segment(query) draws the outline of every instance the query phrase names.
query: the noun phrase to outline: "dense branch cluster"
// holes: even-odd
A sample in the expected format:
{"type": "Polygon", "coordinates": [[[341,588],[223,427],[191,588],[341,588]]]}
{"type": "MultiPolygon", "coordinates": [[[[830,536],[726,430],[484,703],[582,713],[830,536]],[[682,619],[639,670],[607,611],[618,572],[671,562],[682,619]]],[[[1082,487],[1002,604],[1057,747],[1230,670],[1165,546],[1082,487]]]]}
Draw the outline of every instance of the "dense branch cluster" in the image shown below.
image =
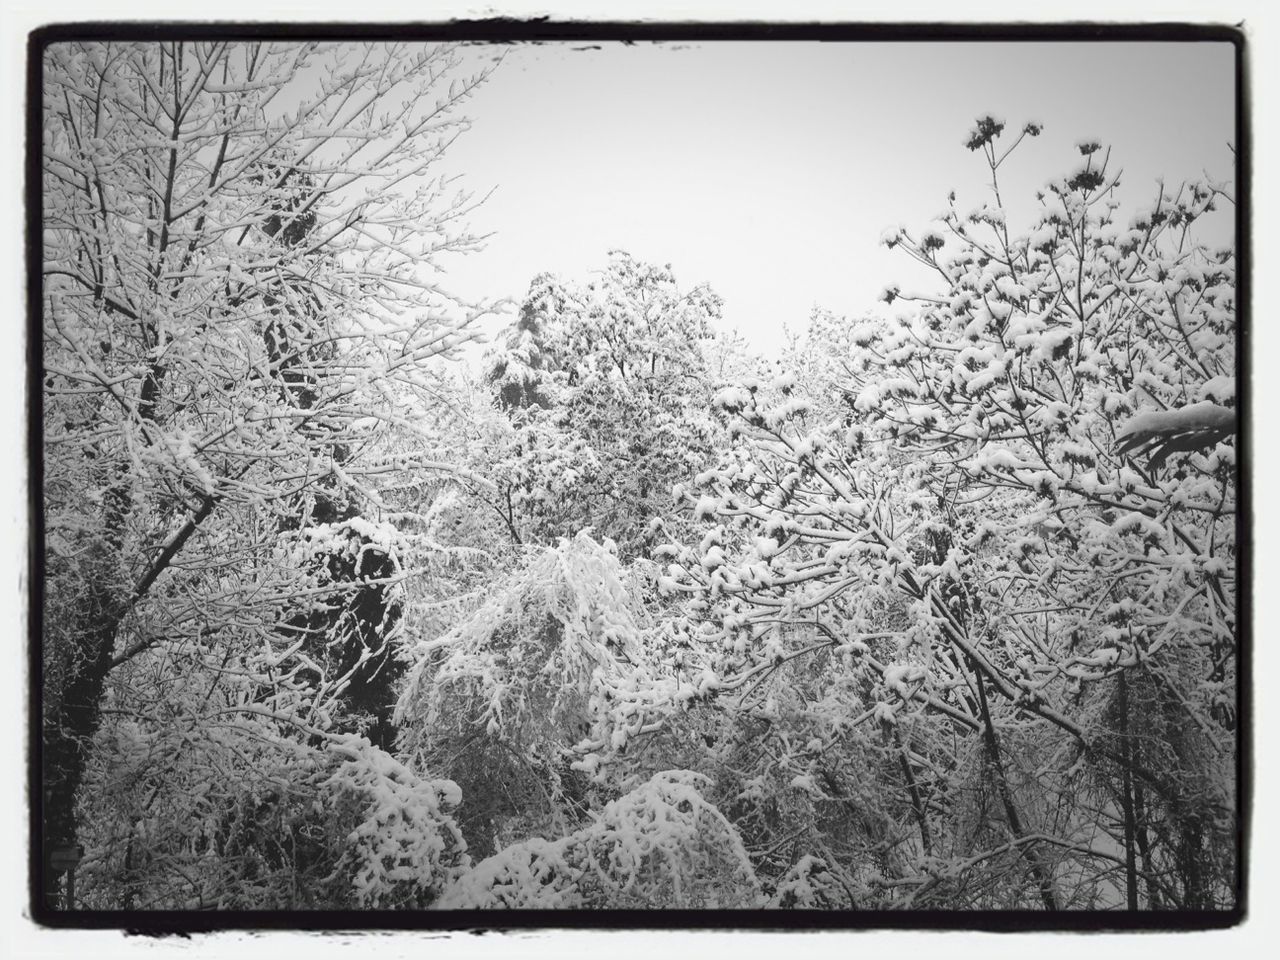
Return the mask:
{"type": "MultiPolygon", "coordinates": [[[[968,740],[1034,883],[1046,905],[1095,905],[1112,889],[1127,891],[1130,904],[1209,907],[1223,903],[1232,886],[1235,650],[1234,260],[1189,243],[1189,230],[1218,198],[1212,187],[1185,187],[1124,227],[1117,223],[1111,181],[1086,143],[1084,172],[1048,188],[1039,224],[1025,238],[1011,239],[999,209],[983,207],[964,217],[951,209],[922,239],[898,232],[887,240],[931,268],[940,282],[933,293],[889,296],[911,306],[896,322],[869,322],[854,330],[836,387],[844,409],[819,420],[791,377],[721,390],[716,403],[736,418],[739,443],[687,496],[698,514],[718,522],[696,547],[676,550],[667,588],[690,594],[700,617],[697,642],[718,646],[717,683],[726,690],[781,683],[796,656],[829,656],[827,685],[855,684],[849,724],[879,726],[900,750],[924,858],[939,856],[938,839],[952,835],[947,856],[967,855],[969,839],[953,836],[964,798],[947,795],[966,758],[947,741],[968,740]],[[1122,863],[1128,880],[1106,875],[1122,863]]],[[[922,870],[911,903],[940,889],[922,870]]]]}
{"type": "Polygon", "coordinates": [[[82,844],[75,905],[109,909],[688,907],[863,909],[1218,909],[1232,906],[1236,880],[1237,462],[1235,253],[1198,243],[1198,224],[1231,199],[1224,184],[1186,184],[1132,215],[1100,144],[1082,141],[1078,168],[1045,188],[1029,231],[1008,224],[998,174],[1020,142],[1042,131],[981,117],[964,143],[990,170],[991,201],[964,213],[955,201],[922,233],[893,229],[883,239],[925,270],[919,292],[887,287],[882,304],[856,322],[821,311],[775,360],[718,331],[724,306],[712,291],[619,251],[585,284],[541,274],[475,375],[458,359],[487,306],[452,298],[440,284],[449,254],[477,247],[461,224],[472,203],[436,171],[488,66],[458,80],[469,58],[456,47],[243,43],[53,44],[45,54],[43,173],[44,620],[41,703],[45,902],[68,907],[51,853],[82,844]]]}
{"type": "Polygon", "coordinates": [[[412,453],[393,454],[408,411],[424,402],[439,379],[427,361],[454,353],[478,311],[449,299],[436,285],[440,255],[475,244],[455,223],[470,205],[433,172],[462,122],[457,110],[484,76],[452,81],[461,60],[455,49],[303,44],[53,44],[44,58],[43,265],[45,471],[44,756],[46,852],[79,839],[88,849],[83,889],[102,889],[107,903],[200,907],[254,899],[201,877],[196,865],[229,842],[253,845],[243,856],[260,865],[233,882],[253,883],[282,841],[263,832],[251,840],[220,818],[207,845],[191,828],[191,798],[169,792],[185,782],[221,817],[264,789],[290,805],[290,781],[309,784],[329,737],[365,734],[387,746],[395,658],[389,641],[402,606],[406,536],[379,516],[381,483],[420,468],[412,453]],[[140,766],[115,819],[86,814],[119,771],[106,745],[124,736],[140,766]],[[314,730],[301,756],[281,731],[314,730]],[[216,771],[221,765],[248,779],[239,795],[216,771]],[[193,777],[163,778],[170,764],[193,777]]]}

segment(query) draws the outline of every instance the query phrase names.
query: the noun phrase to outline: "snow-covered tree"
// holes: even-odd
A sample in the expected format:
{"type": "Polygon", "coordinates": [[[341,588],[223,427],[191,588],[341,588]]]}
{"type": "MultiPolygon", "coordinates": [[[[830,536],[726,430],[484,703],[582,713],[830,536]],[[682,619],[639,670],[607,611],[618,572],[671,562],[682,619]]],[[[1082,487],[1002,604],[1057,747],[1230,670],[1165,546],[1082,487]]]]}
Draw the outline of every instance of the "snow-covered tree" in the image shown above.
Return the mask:
{"type": "Polygon", "coordinates": [[[462,47],[367,43],[55,43],[43,51],[42,240],[44,543],[41,773],[46,903],[60,902],[49,853],[82,843],[76,905],[104,909],[372,908],[1213,909],[1234,906],[1237,732],[1236,284],[1234,252],[1202,241],[1232,201],[1226,184],[1186,183],[1132,213],[1102,145],[1082,140],[1074,170],[1041,191],[1034,223],[1010,224],[1000,175],[1018,145],[1041,130],[982,116],[963,141],[990,172],[990,199],[966,212],[955,197],[924,231],[888,230],[884,243],[909,257],[919,290],[893,285],[860,321],[815,309],[807,331],[767,360],[714,331],[723,307],[715,294],[617,251],[588,283],[536,276],[511,325],[477,369],[453,364],[488,305],[463,303],[440,286],[448,255],[477,248],[464,224],[473,202],[436,171],[488,66],[462,47]]]}
{"type": "Polygon", "coordinates": [[[589,527],[600,537],[615,540],[623,557],[642,555],[663,539],[657,532],[672,512],[671,486],[687,479],[710,461],[718,435],[706,407],[714,385],[707,352],[722,302],[706,285],[682,292],[670,267],[642,264],[623,252],[614,252],[606,268],[587,286],[573,286],[547,274],[536,277],[505,340],[489,357],[490,378],[502,405],[510,414],[511,431],[493,451],[487,472],[497,477],[501,494],[495,506],[509,518],[513,534],[546,543],[589,527]]]}
{"type": "Polygon", "coordinates": [[[255,706],[268,711],[279,736],[296,736],[295,720],[320,729],[351,707],[352,683],[371,680],[367,661],[384,657],[402,576],[394,525],[362,518],[389,473],[415,470],[413,458],[370,457],[415,397],[427,404],[436,377],[429,364],[467,339],[478,308],[459,303],[439,287],[441,259],[476,244],[459,225],[472,202],[436,173],[437,161],[466,123],[459,110],[487,70],[463,77],[461,51],[447,46],[216,42],[55,43],[44,50],[42,140],[45,536],[43,777],[46,850],[75,843],[84,817],[100,809],[95,797],[76,804],[103,714],[129,717],[158,750],[169,734],[163,727],[255,706]]]}
{"type": "Polygon", "coordinates": [[[1025,236],[1010,232],[1001,206],[997,170],[1010,153],[996,147],[1004,125],[986,116],[966,142],[989,163],[994,201],[963,215],[953,206],[920,236],[895,230],[885,239],[933,271],[937,286],[914,296],[890,288],[899,316],[865,322],[852,333],[836,398],[809,399],[793,376],[724,389],[715,404],[735,416],[739,445],[687,495],[696,513],[713,524],[698,545],[674,548],[666,588],[695,598],[697,643],[715,650],[716,687],[740,706],[796,681],[799,664],[821,657],[824,678],[807,697],[822,702],[837,739],[819,739],[799,782],[819,794],[834,753],[864,752],[876,736],[901,760],[898,781],[915,855],[894,865],[885,902],[912,905],[1213,908],[1228,905],[1233,883],[1236,646],[1235,281],[1233,253],[1197,244],[1194,226],[1227,198],[1222,185],[1192,184],[1161,192],[1150,209],[1123,219],[1105,154],[1095,142],[1080,143],[1081,166],[1042,193],[1040,222],[1025,236]]]}

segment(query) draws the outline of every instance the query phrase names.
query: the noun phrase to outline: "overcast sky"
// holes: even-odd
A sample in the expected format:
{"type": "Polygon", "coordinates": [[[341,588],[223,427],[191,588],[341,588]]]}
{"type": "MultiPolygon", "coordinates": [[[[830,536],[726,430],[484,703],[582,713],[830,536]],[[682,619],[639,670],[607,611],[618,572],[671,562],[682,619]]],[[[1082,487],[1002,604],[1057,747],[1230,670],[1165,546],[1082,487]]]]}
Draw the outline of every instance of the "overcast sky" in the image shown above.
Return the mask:
{"type": "Polygon", "coordinates": [[[494,233],[484,253],[451,264],[449,286],[464,297],[521,296],[535,274],[546,270],[579,280],[605,264],[609,249],[621,248],[640,258],[672,265],[682,287],[706,281],[725,299],[725,322],[765,350],[780,342],[784,324],[801,329],[815,304],[857,316],[871,305],[885,285],[913,277],[911,263],[877,242],[887,226],[922,227],[942,210],[953,187],[962,211],[986,201],[984,163],[961,144],[976,115],[990,111],[1016,128],[1033,119],[1046,127],[1040,139],[1028,139],[1000,172],[1011,216],[1031,217],[1035,189],[1078,166],[1077,141],[1100,138],[1126,173],[1120,196],[1132,204],[1153,197],[1158,176],[1172,184],[1208,172],[1221,181],[1232,177],[1234,124],[1233,48],[1227,43],[823,43],[707,42],[698,44],[602,44],[599,50],[573,50],[585,44],[519,44],[467,107],[473,128],[452,146],[445,165],[478,192],[497,189],[472,220],[477,230],[494,233]]]}

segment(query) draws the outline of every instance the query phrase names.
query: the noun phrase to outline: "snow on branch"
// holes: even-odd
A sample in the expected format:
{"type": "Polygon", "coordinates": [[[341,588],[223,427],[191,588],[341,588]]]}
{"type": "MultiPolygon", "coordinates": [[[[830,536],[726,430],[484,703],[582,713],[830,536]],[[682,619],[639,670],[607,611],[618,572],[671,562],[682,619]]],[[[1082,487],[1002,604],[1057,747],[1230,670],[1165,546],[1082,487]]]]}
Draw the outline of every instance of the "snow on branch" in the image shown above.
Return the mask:
{"type": "Polygon", "coordinates": [[[643,785],[607,805],[590,825],[556,841],[536,837],[509,847],[477,864],[444,892],[437,905],[441,909],[620,908],[673,909],[741,908],[762,906],[762,895],[750,860],[734,827],[701,793],[711,785],[707,777],[684,769],[659,773],[643,785]]]}
{"type": "Polygon", "coordinates": [[[1237,415],[1235,410],[1203,400],[1188,406],[1166,410],[1143,412],[1128,419],[1117,432],[1116,452],[1129,455],[1149,453],[1151,466],[1158,469],[1174,452],[1188,452],[1210,448],[1234,435],[1237,429],[1237,415]]]}

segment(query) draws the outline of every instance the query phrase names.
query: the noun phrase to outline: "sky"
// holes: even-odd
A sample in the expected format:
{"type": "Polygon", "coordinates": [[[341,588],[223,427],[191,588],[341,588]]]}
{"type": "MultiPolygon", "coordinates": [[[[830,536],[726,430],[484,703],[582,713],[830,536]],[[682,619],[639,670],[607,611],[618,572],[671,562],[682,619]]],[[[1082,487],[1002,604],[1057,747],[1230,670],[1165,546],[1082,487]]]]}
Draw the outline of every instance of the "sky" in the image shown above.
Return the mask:
{"type": "MultiPolygon", "coordinates": [[[[1218,181],[1232,178],[1234,125],[1234,50],[1228,43],[720,42],[693,44],[601,44],[597,51],[566,43],[518,44],[465,108],[473,127],[451,147],[443,166],[478,194],[494,192],[471,219],[476,231],[493,234],[483,252],[449,264],[447,286],[465,298],[521,297],[536,274],[547,271],[581,282],[603,267],[612,248],[672,267],[682,288],[707,281],[725,301],[724,322],[765,352],[783,343],[784,329],[802,330],[814,306],[860,317],[890,282],[910,286],[916,267],[878,242],[885,229],[896,224],[922,229],[943,210],[952,188],[963,212],[988,199],[986,166],[962,144],[977,115],[991,113],[1007,121],[1011,132],[1031,120],[1045,125],[1041,137],[1026,140],[999,172],[1011,224],[1033,217],[1035,190],[1080,165],[1075,143],[1093,137],[1112,148],[1112,167],[1124,170],[1120,198],[1135,205],[1154,199],[1158,177],[1170,184],[1209,173],[1218,181]]],[[[1225,241],[1233,228],[1226,214],[1217,227],[1225,241]]],[[[478,61],[493,57],[493,47],[473,51],[478,61]]]]}

